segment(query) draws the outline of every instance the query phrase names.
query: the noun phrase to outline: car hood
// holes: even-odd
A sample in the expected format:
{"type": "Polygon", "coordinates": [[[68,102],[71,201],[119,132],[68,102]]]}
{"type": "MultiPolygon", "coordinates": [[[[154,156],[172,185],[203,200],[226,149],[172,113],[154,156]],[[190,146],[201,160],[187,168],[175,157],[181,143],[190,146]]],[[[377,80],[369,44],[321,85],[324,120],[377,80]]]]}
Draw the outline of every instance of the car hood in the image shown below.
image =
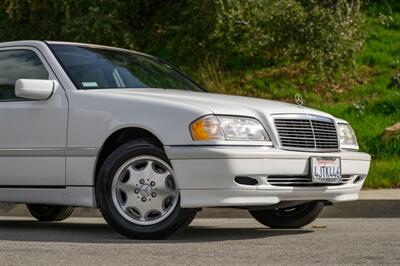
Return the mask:
{"type": "Polygon", "coordinates": [[[330,114],[302,106],[281,102],[257,98],[210,93],[167,89],[109,89],[105,90],[95,90],[90,92],[104,93],[123,96],[126,100],[126,97],[140,97],[151,98],[163,101],[167,101],[177,105],[181,104],[190,105],[208,110],[210,113],[230,115],[251,116],[278,114],[309,114],[323,116],[333,118],[330,114]]]}

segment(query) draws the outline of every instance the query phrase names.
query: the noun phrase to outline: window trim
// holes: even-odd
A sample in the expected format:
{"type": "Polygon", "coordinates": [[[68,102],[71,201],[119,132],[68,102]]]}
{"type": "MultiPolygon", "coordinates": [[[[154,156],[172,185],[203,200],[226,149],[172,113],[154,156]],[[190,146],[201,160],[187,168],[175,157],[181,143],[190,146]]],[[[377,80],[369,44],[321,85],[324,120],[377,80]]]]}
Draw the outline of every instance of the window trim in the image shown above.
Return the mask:
{"type": "MultiPolygon", "coordinates": [[[[0,52],[7,51],[26,50],[31,51],[36,54],[49,75],[48,80],[54,80],[58,81],[58,79],[52,68],[50,66],[44,55],[42,53],[37,47],[25,45],[20,45],[22,46],[10,46],[0,47],[0,52]]],[[[22,99],[0,99],[0,103],[11,103],[16,102],[14,103],[27,102],[33,102],[44,101],[42,100],[26,99],[20,98],[22,99]]]]}

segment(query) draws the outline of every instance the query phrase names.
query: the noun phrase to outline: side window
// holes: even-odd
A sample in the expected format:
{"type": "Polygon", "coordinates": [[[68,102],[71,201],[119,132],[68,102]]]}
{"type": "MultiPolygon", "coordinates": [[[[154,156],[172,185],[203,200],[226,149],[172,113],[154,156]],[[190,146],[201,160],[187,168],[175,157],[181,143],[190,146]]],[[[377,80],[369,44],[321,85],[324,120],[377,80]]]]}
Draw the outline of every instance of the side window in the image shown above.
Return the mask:
{"type": "Polygon", "coordinates": [[[20,99],[15,95],[15,82],[19,79],[48,79],[49,75],[47,71],[39,58],[36,53],[30,50],[6,50],[0,51],[0,101],[9,100],[16,100],[20,99]]]}

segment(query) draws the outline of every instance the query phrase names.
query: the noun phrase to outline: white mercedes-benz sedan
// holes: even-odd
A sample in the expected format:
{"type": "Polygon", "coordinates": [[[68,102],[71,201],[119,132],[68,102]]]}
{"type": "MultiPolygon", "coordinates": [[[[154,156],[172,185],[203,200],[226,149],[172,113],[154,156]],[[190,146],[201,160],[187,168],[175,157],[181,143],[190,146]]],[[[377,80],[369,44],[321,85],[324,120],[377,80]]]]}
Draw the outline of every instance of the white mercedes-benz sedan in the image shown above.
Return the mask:
{"type": "Polygon", "coordinates": [[[129,238],[156,239],[165,237],[188,225],[202,207],[229,207],[246,209],[257,221],[271,228],[299,228],[312,222],[319,214],[324,206],[337,202],[357,200],[370,166],[370,155],[358,151],[356,136],[348,123],[329,114],[301,106],[268,100],[208,93],[191,79],[169,64],[153,56],[122,49],[87,44],[39,41],[19,41],[0,44],[0,202],[26,203],[31,214],[40,221],[60,221],[70,216],[74,206],[99,208],[106,221],[119,233],[129,238]]]}

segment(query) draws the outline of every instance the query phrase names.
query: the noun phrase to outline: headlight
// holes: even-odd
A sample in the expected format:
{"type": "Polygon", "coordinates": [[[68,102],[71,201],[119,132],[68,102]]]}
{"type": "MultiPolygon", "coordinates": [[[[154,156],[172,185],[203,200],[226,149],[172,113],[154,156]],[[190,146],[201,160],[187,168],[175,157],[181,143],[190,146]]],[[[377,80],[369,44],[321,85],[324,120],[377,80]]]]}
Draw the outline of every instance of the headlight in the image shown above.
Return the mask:
{"type": "Polygon", "coordinates": [[[359,148],[355,134],[352,128],[349,124],[338,124],[338,128],[341,145],[342,148],[346,149],[357,149],[359,148]]]}
{"type": "Polygon", "coordinates": [[[261,125],[259,121],[253,118],[228,116],[215,116],[211,115],[209,116],[203,117],[195,121],[191,124],[190,129],[193,140],[200,141],[227,140],[225,141],[268,141],[270,140],[262,125],[261,125]]]}

